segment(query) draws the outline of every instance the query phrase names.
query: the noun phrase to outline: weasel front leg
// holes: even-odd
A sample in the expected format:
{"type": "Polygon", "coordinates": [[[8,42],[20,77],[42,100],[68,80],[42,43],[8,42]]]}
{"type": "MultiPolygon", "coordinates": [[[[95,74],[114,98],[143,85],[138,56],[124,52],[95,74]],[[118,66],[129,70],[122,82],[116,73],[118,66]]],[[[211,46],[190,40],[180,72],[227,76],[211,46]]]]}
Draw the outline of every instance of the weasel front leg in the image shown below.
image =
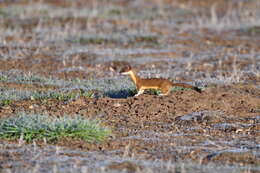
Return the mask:
{"type": "Polygon", "coordinates": [[[139,90],[137,94],[136,93],[135,97],[140,95],[144,93],[144,90],[139,90]]]}

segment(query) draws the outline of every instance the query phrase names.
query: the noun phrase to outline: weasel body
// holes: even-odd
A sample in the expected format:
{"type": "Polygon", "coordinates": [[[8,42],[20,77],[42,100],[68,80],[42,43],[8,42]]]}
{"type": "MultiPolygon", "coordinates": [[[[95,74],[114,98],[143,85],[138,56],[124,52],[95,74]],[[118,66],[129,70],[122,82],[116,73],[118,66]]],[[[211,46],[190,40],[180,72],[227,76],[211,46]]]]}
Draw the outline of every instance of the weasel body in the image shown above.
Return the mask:
{"type": "Polygon", "coordinates": [[[135,84],[138,92],[135,96],[137,96],[141,94],[147,89],[156,89],[161,91],[163,93],[160,95],[167,95],[169,94],[172,87],[177,86],[185,88],[189,88],[201,93],[201,89],[191,85],[182,83],[174,83],[166,79],[161,78],[157,78],[143,79],[139,77],[136,73],[134,69],[133,69],[129,66],[125,66],[120,72],[121,74],[126,75],[130,75],[131,78],[135,84]]]}

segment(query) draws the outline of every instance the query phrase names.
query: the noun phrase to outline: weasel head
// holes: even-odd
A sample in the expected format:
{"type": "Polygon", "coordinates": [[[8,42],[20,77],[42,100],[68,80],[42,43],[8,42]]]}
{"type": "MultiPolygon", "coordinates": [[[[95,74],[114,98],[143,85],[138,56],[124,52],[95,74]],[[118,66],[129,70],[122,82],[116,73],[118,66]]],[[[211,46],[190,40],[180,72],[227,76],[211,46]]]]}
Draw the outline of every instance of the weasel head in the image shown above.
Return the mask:
{"type": "Polygon", "coordinates": [[[132,70],[131,66],[128,65],[128,66],[123,67],[120,71],[121,74],[123,75],[127,75],[131,74],[132,70]]]}

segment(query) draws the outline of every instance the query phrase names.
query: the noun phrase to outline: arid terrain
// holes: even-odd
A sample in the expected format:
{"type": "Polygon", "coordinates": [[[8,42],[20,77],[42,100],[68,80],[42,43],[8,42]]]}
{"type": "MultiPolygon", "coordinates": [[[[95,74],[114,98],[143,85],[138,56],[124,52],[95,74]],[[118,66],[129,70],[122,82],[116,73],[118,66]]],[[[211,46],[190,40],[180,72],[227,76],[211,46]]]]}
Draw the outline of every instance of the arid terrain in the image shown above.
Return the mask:
{"type": "Polygon", "coordinates": [[[260,172],[260,1],[256,0],[195,0],[139,0],[97,0],[13,1],[0,1],[0,118],[4,119],[21,113],[36,114],[47,114],[51,116],[78,115],[91,119],[98,119],[103,125],[112,129],[112,133],[105,141],[98,143],[90,143],[80,140],[65,138],[54,143],[39,141],[28,143],[17,140],[8,140],[0,139],[0,172],[112,172],[152,172],[178,173],[191,172],[220,172],[253,173],[260,172]],[[190,84],[202,88],[202,94],[191,90],[174,89],[168,96],[160,96],[151,91],[134,98],[135,87],[129,77],[120,75],[119,70],[126,65],[132,65],[142,78],[159,77],[166,78],[172,81],[190,84]]]}

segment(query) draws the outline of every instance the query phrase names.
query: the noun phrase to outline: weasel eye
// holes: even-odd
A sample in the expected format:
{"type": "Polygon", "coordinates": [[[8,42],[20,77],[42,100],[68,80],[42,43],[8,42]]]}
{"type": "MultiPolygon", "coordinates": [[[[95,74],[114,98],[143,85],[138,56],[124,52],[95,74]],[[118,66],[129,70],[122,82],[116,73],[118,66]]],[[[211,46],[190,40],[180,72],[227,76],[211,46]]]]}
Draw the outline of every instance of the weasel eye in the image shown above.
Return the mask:
{"type": "Polygon", "coordinates": [[[124,68],[123,67],[120,71],[120,73],[125,72],[127,70],[124,68]]]}

